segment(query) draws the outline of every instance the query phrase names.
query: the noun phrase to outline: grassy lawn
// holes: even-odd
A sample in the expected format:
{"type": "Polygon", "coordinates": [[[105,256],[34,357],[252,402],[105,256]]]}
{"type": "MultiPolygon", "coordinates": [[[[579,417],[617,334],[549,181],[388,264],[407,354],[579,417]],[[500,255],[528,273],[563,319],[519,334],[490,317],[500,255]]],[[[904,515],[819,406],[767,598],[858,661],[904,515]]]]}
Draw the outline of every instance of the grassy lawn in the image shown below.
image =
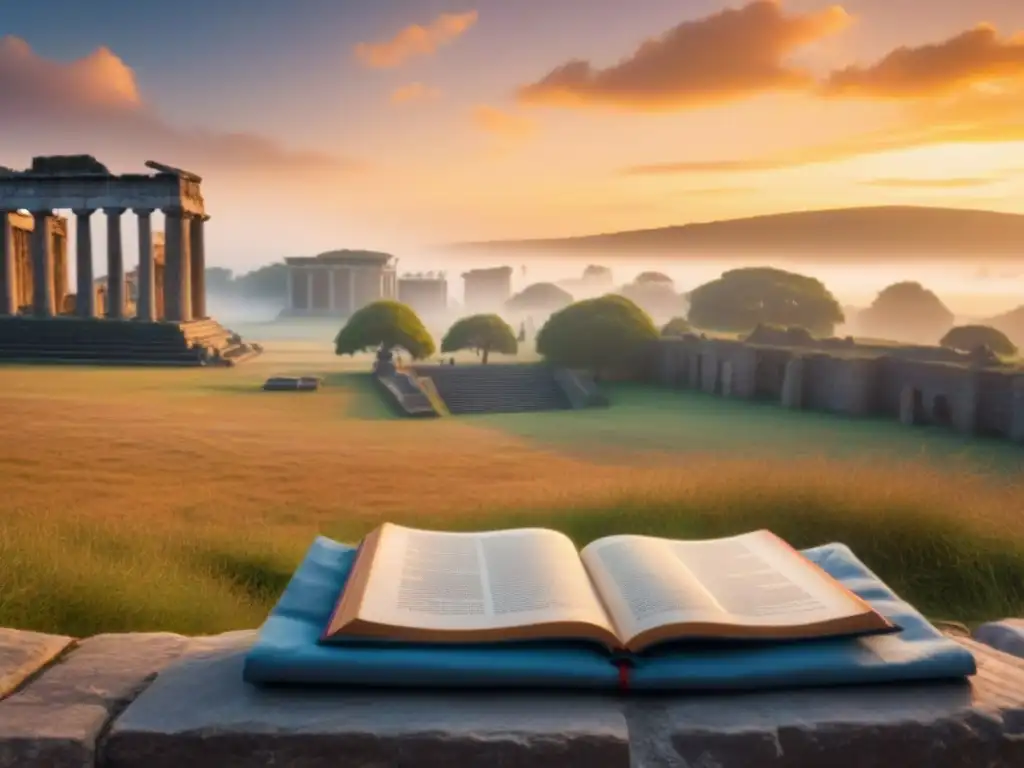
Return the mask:
{"type": "Polygon", "coordinates": [[[844,540],[879,574],[934,617],[969,621],[1024,612],[1024,486],[1018,479],[1024,454],[1012,446],[884,423],[799,413],[691,393],[622,385],[611,388],[612,409],[577,413],[467,417],[427,421],[395,419],[368,384],[369,359],[338,360],[324,343],[268,339],[266,355],[236,369],[166,370],[0,368],[0,624],[79,635],[124,630],[211,632],[259,625],[316,533],[353,541],[382,520],[457,530],[541,524],[565,530],[581,543],[615,531],[704,537],[768,526],[799,546],[844,540]],[[320,393],[262,393],[257,385],[270,374],[323,374],[328,384],[320,393]]]}

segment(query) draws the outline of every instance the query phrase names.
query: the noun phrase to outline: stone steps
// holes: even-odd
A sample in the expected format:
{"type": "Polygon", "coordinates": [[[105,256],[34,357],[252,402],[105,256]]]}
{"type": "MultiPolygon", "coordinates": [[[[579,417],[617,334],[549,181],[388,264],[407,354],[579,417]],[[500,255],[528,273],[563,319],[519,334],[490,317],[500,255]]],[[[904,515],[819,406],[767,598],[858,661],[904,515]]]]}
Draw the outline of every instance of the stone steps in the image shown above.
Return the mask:
{"type": "Polygon", "coordinates": [[[195,366],[207,364],[233,365],[257,354],[262,350],[256,345],[249,345],[214,320],[207,319],[182,323],[147,323],[130,320],[87,319],[71,317],[43,318],[16,317],[0,319],[0,362],[40,363],[195,366]]]}
{"type": "Polygon", "coordinates": [[[570,405],[551,369],[543,365],[529,364],[480,364],[456,366],[416,366],[417,375],[430,378],[449,411],[453,415],[491,413],[518,413],[568,409],[570,405]]]}

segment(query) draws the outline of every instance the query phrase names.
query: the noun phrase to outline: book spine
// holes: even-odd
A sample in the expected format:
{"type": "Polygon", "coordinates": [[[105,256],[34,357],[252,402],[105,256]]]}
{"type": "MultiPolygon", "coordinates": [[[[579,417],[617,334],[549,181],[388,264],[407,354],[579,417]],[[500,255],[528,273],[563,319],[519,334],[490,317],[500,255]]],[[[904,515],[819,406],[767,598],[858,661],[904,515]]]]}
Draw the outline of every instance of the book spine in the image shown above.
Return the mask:
{"type": "Polygon", "coordinates": [[[629,686],[630,664],[625,660],[619,659],[614,662],[618,670],[618,689],[622,692],[629,692],[629,686]]]}

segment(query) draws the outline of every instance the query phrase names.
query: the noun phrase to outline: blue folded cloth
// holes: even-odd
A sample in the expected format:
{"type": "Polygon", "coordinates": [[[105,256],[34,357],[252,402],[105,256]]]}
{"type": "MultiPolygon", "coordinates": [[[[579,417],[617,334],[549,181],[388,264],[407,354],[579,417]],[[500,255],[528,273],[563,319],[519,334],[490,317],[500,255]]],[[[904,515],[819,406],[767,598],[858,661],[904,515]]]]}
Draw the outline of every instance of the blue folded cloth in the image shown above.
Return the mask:
{"type": "MultiPolygon", "coordinates": [[[[620,689],[620,672],[606,649],[588,644],[561,641],[475,645],[414,644],[395,641],[346,641],[321,644],[319,640],[354,564],[356,548],[322,537],[316,539],[265,623],[245,660],[243,679],[254,684],[326,684],[368,687],[428,687],[461,688],[495,687],[620,689]]],[[[783,644],[671,645],[632,656],[628,685],[630,690],[745,690],[958,678],[976,673],[974,656],[960,644],[942,635],[856,558],[846,545],[828,544],[802,553],[896,624],[901,632],[870,637],[825,639],[783,644]]]]}

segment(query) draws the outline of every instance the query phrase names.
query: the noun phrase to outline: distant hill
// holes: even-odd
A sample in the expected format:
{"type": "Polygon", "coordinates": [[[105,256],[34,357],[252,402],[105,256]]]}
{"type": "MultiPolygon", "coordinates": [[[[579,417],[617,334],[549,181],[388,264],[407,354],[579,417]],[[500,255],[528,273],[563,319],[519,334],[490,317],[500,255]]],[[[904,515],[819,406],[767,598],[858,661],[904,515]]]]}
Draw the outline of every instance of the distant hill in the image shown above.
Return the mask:
{"type": "Polygon", "coordinates": [[[754,253],[803,257],[826,256],[834,258],[864,259],[871,256],[921,258],[977,256],[1024,259],[1024,215],[965,209],[904,206],[888,206],[806,211],[558,239],[511,240],[455,244],[449,247],[460,252],[554,255],[594,254],[617,255],[676,255],[740,257],[754,253]]]}

